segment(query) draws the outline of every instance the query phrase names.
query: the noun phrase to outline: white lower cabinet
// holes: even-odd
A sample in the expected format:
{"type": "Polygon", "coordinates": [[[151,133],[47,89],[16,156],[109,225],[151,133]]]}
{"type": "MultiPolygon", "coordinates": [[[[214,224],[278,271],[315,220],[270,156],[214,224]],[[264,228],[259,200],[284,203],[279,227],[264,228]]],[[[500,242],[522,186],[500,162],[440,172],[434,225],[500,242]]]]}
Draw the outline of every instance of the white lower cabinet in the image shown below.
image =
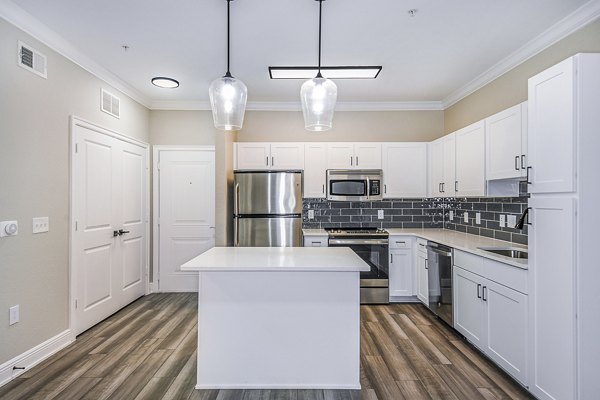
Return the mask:
{"type": "Polygon", "coordinates": [[[303,247],[328,247],[328,236],[324,235],[325,236],[307,235],[303,237],[303,247]]]}
{"type": "Polygon", "coordinates": [[[390,248],[389,255],[389,292],[390,298],[397,297],[409,297],[414,295],[414,259],[413,246],[414,238],[403,236],[390,236],[389,241],[390,248]]]}
{"type": "MultiPolygon", "coordinates": [[[[527,385],[527,349],[528,295],[474,273],[455,265],[453,272],[454,302],[454,327],[460,332],[474,345],[506,371],[523,384],[527,385]]],[[[512,266],[494,262],[491,264],[482,260],[475,268],[485,270],[486,266],[490,265],[494,274],[498,274],[498,268],[515,269],[512,266]]],[[[508,269],[508,276],[512,276],[508,269]]]]}
{"type": "Polygon", "coordinates": [[[427,251],[421,251],[421,248],[426,249],[424,245],[417,240],[417,246],[418,248],[416,253],[417,263],[416,261],[417,287],[417,297],[423,304],[428,305],[429,297],[428,269],[427,251]]]}

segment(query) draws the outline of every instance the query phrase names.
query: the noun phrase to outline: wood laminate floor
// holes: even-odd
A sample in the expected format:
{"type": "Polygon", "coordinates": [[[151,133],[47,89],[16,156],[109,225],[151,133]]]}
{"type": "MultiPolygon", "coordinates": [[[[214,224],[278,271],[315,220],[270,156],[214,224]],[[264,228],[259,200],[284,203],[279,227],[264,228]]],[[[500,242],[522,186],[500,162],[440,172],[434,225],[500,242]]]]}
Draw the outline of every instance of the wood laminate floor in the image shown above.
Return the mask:
{"type": "Polygon", "coordinates": [[[78,337],[75,343],[0,388],[0,400],[23,399],[98,399],[267,400],[336,400],[469,399],[528,399],[533,398],[510,378],[472,348],[456,333],[438,320],[424,307],[418,304],[397,304],[386,306],[361,306],[361,390],[195,390],[197,321],[197,294],[154,294],[140,299],[78,337]]]}

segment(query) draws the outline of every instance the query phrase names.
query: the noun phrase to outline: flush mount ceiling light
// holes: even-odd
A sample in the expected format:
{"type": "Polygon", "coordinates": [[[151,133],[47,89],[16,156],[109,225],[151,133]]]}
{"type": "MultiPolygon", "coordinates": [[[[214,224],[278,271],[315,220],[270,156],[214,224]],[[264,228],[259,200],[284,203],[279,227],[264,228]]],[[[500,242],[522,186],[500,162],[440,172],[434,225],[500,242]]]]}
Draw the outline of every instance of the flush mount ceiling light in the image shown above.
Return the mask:
{"type": "Polygon", "coordinates": [[[247,98],[247,88],[244,83],[232,76],[230,72],[230,2],[233,0],[227,0],[227,71],[224,76],[216,79],[212,82],[209,88],[209,93],[215,128],[222,130],[238,130],[242,128],[247,98]]]}
{"type": "MultiPolygon", "coordinates": [[[[382,66],[321,66],[321,72],[323,77],[330,79],[372,79],[377,78],[382,69],[382,66]]],[[[285,66],[279,67],[269,66],[269,74],[271,79],[309,79],[318,73],[318,66],[285,66]]]]}
{"type": "Polygon", "coordinates": [[[165,77],[153,77],[151,81],[153,85],[154,85],[161,88],[175,88],[179,87],[179,82],[176,80],[171,78],[165,77]]]}
{"type": "Polygon", "coordinates": [[[318,64],[316,77],[309,80],[304,83],[301,88],[301,100],[305,125],[305,129],[312,131],[323,131],[331,129],[336,100],[337,100],[337,87],[334,82],[322,76],[321,69],[321,47],[322,25],[322,2],[325,0],[317,0],[319,4],[318,64]]]}

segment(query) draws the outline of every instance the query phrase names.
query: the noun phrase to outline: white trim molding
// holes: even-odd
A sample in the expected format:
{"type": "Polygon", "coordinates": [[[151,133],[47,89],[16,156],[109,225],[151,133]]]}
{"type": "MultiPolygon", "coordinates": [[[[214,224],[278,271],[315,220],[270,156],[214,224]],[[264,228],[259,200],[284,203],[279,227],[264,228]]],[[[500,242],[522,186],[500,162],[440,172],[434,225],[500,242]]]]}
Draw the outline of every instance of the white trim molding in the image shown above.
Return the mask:
{"type": "Polygon", "coordinates": [[[19,355],[9,360],[0,366],[0,387],[22,374],[75,341],[75,338],[72,334],[70,328],[19,355]],[[12,369],[16,367],[26,369],[12,369]]]}
{"type": "Polygon", "coordinates": [[[590,0],[573,12],[552,26],[480,75],[462,87],[454,91],[442,100],[444,110],[478,90],[509,71],[533,57],[557,42],[599,18],[600,18],[600,0],[590,0]]]}

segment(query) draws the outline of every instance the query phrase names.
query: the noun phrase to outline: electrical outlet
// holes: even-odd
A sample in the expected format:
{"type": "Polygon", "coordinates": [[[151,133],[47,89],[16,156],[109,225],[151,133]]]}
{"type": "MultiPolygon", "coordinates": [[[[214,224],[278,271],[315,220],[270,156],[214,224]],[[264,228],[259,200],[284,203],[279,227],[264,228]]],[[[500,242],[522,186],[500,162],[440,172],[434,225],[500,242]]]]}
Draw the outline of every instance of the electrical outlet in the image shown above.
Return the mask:
{"type": "Polygon", "coordinates": [[[499,226],[501,227],[505,227],[506,225],[506,215],[503,215],[503,214],[499,216],[499,226]]]}
{"type": "Polygon", "coordinates": [[[378,219],[382,220],[380,219],[384,219],[384,210],[378,210],[378,215],[377,213],[378,219]]]}
{"type": "Polygon", "coordinates": [[[19,322],[20,317],[19,314],[19,305],[15,305],[15,306],[9,308],[9,325],[13,325],[19,322]]]}
{"type": "Polygon", "coordinates": [[[511,227],[515,227],[516,223],[517,223],[515,215],[507,215],[507,226],[511,227]]]}
{"type": "Polygon", "coordinates": [[[18,233],[18,222],[16,221],[4,221],[0,222],[0,237],[12,236],[16,236],[18,233]]]}
{"type": "Polygon", "coordinates": [[[48,232],[49,230],[49,218],[47,217],[37,217],[32,219],[32,230],[33,234],[40,233],[48,232]]]}
{"type": "Polygon", "coordinates": [[[469,217],[468,212],[465,211],[463,217],[464,222],[467,223],[469,222],[469,217]]]}
{"type": "Polygon", "coordinates": [[[449,211],[449,220],[452,221],[454,220],[454,213],[451,209],[451,211],[449,211]]]}
{"type": "Polygon", "coordinates": [[[309,210],[308,211],[308,219],[310,220],[314,220],[314,211],[315,210],[311,209],[309,210]]]}
{"type": "Polygon", "coordinates": [[[477,212],[476,215],[476,224],[481,224],[481,213],[477,212]]]}

